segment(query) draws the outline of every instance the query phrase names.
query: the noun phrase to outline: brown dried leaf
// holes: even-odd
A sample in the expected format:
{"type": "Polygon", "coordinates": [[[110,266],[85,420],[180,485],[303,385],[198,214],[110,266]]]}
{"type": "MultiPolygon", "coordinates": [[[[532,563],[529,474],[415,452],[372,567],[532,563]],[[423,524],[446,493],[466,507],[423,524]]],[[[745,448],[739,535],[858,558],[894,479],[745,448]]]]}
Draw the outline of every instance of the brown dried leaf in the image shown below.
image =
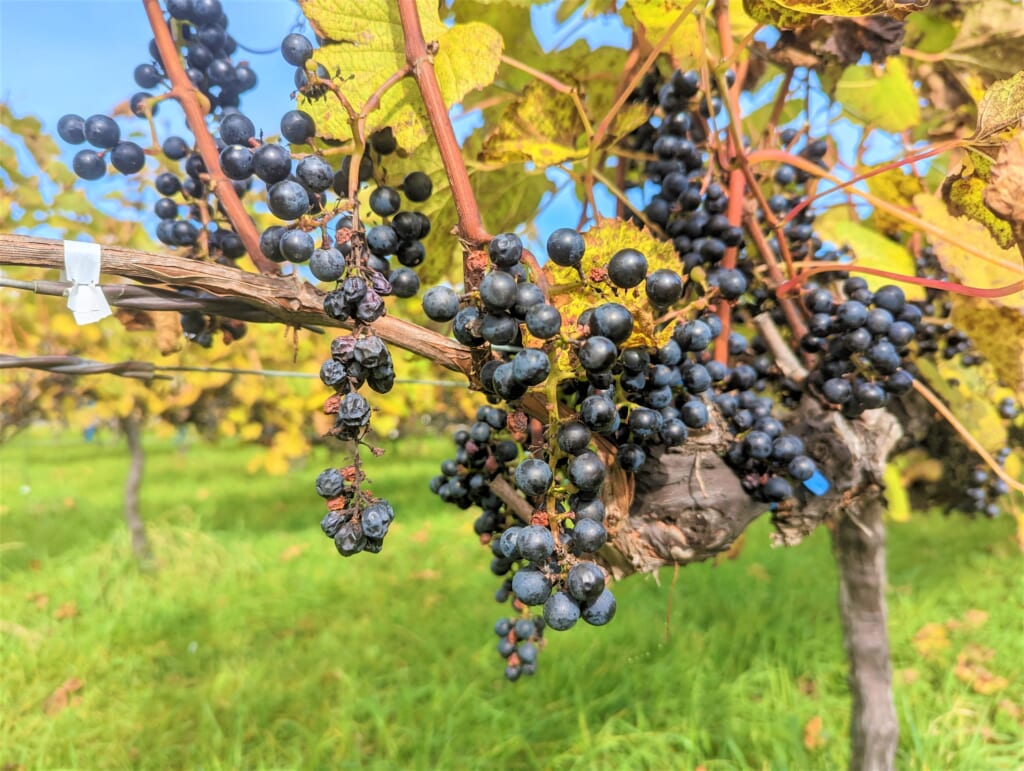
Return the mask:
{"type": "Polygon", "coordinates": [[[58,620],[63,620],[68,618],[72,618],[78,615],[78,610],[77,605],[74,601],[70,601],[64,603],[54,611],[54,618],[58,620]]]}
{"type": "Polygon", "coordinates": [[[1007,687],[1009,683],[1006,678],[995,675],[982,665],[994,656],[994,650],[973,645],[968,645],[958,654],[954,673],[957,678],[968,685],[976,692],[983,695],[990,695],[1007,687]]]}
{"type": "Polygon", "coordinates": [[[41,593],[35,593],[29,595],[27,599],[35,604],[36,608],[41,610],[46,608],[50,599],[48,595],[41,593]]]}
{"type": "Polygon", "coordinates": [[[164,312],[151,312],[151,316],[156,335],[157,348],[164,356],[180,351],[184,344],[184,338],[181,326],[179,313],[170,311],[164,312]]]}
{"type": "Polygon", "coordinates": [[[867,53],[874,63],[881,64],[890,56],[898,55],[904,39],[905,26],[903,21],[886,16],[879,15],[858,18],[827,17],[820,23],[827,24],[829,35],[819,49],[837,58],[840,64],[851,65],[859,61],[863,53],[867,53]]]}
{"type": "Polygon", "coordinates": [[[294,544],[287,547],[280,553],[279,557],[280,561],[285,562],[291,561],[301,556],[308,546],[304,544],[294,544]]]}
{"type": "Polygon", "coordinates": [[[994,135],[1004,130],[1021,124],[1024,119],[1024,70],[1007,79],[995,82],[985,93],[978,105],[978,118],[975,139],[980,140],[994,135]]]}
{"type": "Polygon", "coordinates": [[[1009,221],[1019,242],[1024,242],[1024,132],[1018,132],[1015,137],[1001,147],[995,163],[991,169],[991,184],[984,190],[984,202],[994,213],[1003,219],[1009,221]]]}
{"type": "Polygon", "coordinates": [[[68,679],[55,689],[53,693],[47,698],[43,705],[43,711],[48,715],[52,716],[57,714],[69,706],[79,703],[77,699],[73,700],[71,695],[84,688],[84,682],[78,678],[73,677],[68,679]]]}

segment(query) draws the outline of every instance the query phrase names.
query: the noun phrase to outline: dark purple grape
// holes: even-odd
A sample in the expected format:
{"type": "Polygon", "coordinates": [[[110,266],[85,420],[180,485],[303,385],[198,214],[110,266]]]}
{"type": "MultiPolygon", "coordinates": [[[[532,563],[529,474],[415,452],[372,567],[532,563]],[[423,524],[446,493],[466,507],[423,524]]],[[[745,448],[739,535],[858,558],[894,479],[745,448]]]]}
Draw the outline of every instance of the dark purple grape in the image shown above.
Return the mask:
{"type": "Polygon", "coordinates": [[[253,171],[261,180],[270,185],[287,180],[291,172],[291,157],[289,151],[281,145],[275,144],[264,144],[253,151],[253,171]]]}
{"type": "MultiPolygon", "coordinates": [[[[516,485],[528,498],[544,494],[552,484],[553,478],[551,470],[547,463],[539,459],[527,458],[516,467],[515,476],[516,485]]],[[[521,534],[518,542],[520,552],[525,557],[533,561],[538,561],[548,556],[555,545],[552,539],[551,543],[551,549],[539,556],[528,556],[523,550],[529,547],[521,534]]],[[[547,538],[551,538],[550,532],[543,528],[537,528],[547,534],[547,538]]],[[[532,528],[526,528],[523,532],[532,531],[532,528]]]]}
{"type": "Polygon", "coordinates": [[[432,182],[429,176],[423,172],[415,171],[406,175],[401,186],[404,193],[407,199],[412,202],[423,202],[429,199],[432,193],[432,182]]]}
{"type": "Polygon", "coordinates": [[[495,312],[509,310],[515,305],[517,294],[516,280],[509,274],[501,271],[490,271],[481,281],[479,287],[480,297],[487,309],[495,312]]]}
{"type": "Polygon", "coordinates": [[[95,147],[103,149],[110,149],[116,146],[120,139],[120,130],[116,122],[110,117],[103,115],[93,115],[84,121],[84,134],[85,140],[95,147]]]}
{"type": "Polygon", "coordinates": [[[682,293],[682,281],[676,272],[665,269],[659,269],[650,274],[647,279],[646,286],[646,294],[652,304],[661,307],[670,306],[680,298],[682,293]]]}
{"type": "Polygon", "coordinates": [[[559,591],[549,597],[544,604],[543,616],[547,625],[557,631],[564,631],[572,627],[580,617],[580,608],[569,595],[561,591],[559,591]]]}
{"type": "Polygon", "coordinates": [[[241,145],[228,145],[221,151],[220,162],[222,170],[229,179],[242,181],[250,178],[254,170],[254,163],[253,154],[250,149],[241,145]]]}
{"type": "Polygon", "coordinates": [[[380,186],[373,190],[369,199],[369,205],[372,211],[379,216],[384,217],[389,217],[398,212],[401,204],[399,193],[396,189],[386,186],[380,186]]]}
{"type": "Polygon", "coordinates": [[[389,276],[389,280],[392,285],[395,296],[402,298],[409,298],[415,296],[418,292],[420,288],[420,280],[418,275],[412,269],[405,267],[394,270],[389,276]]]}
{"type": "Polygon", "coordinates": [[[159,219],[166,220],[172,220],[177,218],[178,214],[178,204],[170,198],[160,198],[154,206],[154,212],[159,219]]]}
{"type": "Polygon", "coordinates": [[[162,151],[166,157],[172,160],[181,160],[189,153],[190,147],[183,138],[176,136],[170,136],[162,144],[162,151]]]}
{"type": "Polygon", "coordinates": [[[603,482],[605,474],[605,465],[596,454],[590,451],[585,451],[574,457],[570,462],[568,471],[570,480],[579,490],[586,492],[595,492],[599,490],[603,482]]]}
{"type": "Polygon", "coordinates": [[[270,210],[277,217],[284,220],[295,220],[302,216],[308,211],[310,203],[308,194],[303,186],[297,182],[289,180],[283,180],[272,185],[267,191],[267,203],[270,210]]]}
{"type": "Polygon", "coordinates": [[[532,568],[526,567],[518,570],[512,578],[512,589],[517,599],[524,604],[530,606],[542,605],[547,601],[551,593],[551,585],[546,576],[539,570],[532,568]]]}
{"type": "Polygon", "coordinates": [[[633,249],[624,249],[617,252],[611,259],[607,267],[609,279],[617,286],[621,288],[632,288],[643,282],[647,274],[648,263],[646,257],[638,251],[633,249]]]}
{"type": "Polygon", "coordinates": [[[83,118],[75,114],[68,114],[61,117],[58,122],[57,128],[58,134],[62,140],[71,144],[82,144],[85,140],[85,122],[83,118]]]}
{"type": "Polygon", "coordinates": [[[308,261],[316,249],[313,238],[310,234],[298,229],[294,229],[286,232],[281,238],[279,245],[280,254],[286,259],[294,263],[300,263],[308,261]]]}
{"type": "Polygon", "coordinates": [[[299,180],[304,186],[317,193],[327,190],[331,185],[335,173],[329,163],[320,156],[311,155],[304,158],[297,164],[295,173],[299,180]]]}
{"type": "Polygon", "coordinates": [[[394,152],[397,148],[397,141],[390,127],[386,127],[375,132],[370,136],[369,141],[373,150],[381,155],[388,155],[394,152]]]}
{"type": "Polygon", "coordinates": [[[378,225],[370,229],[366,234],[366,242],[371,252],[379,256],[386,256],[392,254],[397,250],[399,243],[398,234],[388,225],[378,225]]]}
{"type": "Polygon", "coordinates": [[[85,180],[90,181],[103,177],[106,172],[106,162],[93,150],[80,150],[74,157],[72,166],[76,175],[85,180]]]}
{"type": "Polygon", "coordinates": [[[616,611],[616,601],[611,591],[605,588],[598,597],[591,602],[582,604],[581,614],[584,621],[589,624],[595,626],[602,626],[608,623],[614,618],[616,611]]]}
{"type": "Polygon", "coordinates": [[[314,119],[306,112],[299,110],[292,110],[285,113],[280,122],[281,135],[292,144],[305,144],[316,132],[314,119]]]}
{"type": "Polygon", "coordinates": [[[488,251],[491,262],[498,267],[509,268],[519,263],[522,256],[523,247],[519,236],[513,233],[503,233],[495,236],[490,242],[488,251]]]}
{"type": "Polygon", "coordinates": [[[578,455],[586,451],[591,439],[590,429],[582,423],[577,421],[571,421],[559,427],[556,438],[559,448],[564,452],[571,455],[578,455]]]}
{"type": "Polygon", "coordinates": [[[822,387],[822,393],[829,402],[833,404],[843,404],[849,400],[852,395],[852,391],[851,387],[847,381],[841,378],[832,378],[825,381],[822,387]]]}
{"type": "Polygon", "coordinates": [[[790,475],[797,481],[803,482],[811,478],[817,470],[816,465],[813,460],[806,456],[798,455],[789,462],[787,469],[790,475]]]}
{"type": "Polygon", "coordinates": [[[458,296],[451,288],[443,286],[434,286],[424,296],[422,302],[424,313],[432,320],[438,322],[451,321],[459,311],[459,301],[458,296]]]}
{"type": "Polygon", "coordinates": [[[581,365],[589,372],[597,372],[609,370],[614,363],[618,355],[618,349],[611,340],[603,336],[594,336],[589,338],[581,345],[578,354],[581,365]]]}
{"type": "Polygon", "coordinates": [[[627,340],[632,333],[634,320],[632,315],[626,307],[617,303],[605,303],[595,308],[590,318],[589,326],[592,334],[606,337],[614,343],[621,343],[627,340]]]}
{"type": "Polygon", "coordinates": [[[517,354],[513,362],[514,377],[521,383],[526,386],[538,385],[547,379],[550,369],[550,362],[546,353],[539,349],[527,348],[517,354]]]}
{"type": "Polygon", "coordinates": [[[529,332],[536,337],[547,340],[556,336],[561,328],[562,321],[560,313],[553,305],[541,304],[530,309],[526,316],[526,325],[529,332]]]}
{"type": "Polygon", "coordinates": [[[280,47],[282,55],[286,62],[294,66],[301,68],[312,57],[313,51],[313,46],[309,39],[302,35],[297,33],[289,33],[283,40],[280,47]]]}
{"type": "Polygon", "coordinates": [[[178,193],[181,189],[181,184],[179,179],[173,173],[165,172],[158,175],[155,180],[154,185],[157,191],[164,196],[170,196],[178,193]]]}
{"type": "Polygon", "coordinates": [[[585,252],[585,246],[582,236],[572,228],[561,228],[552,233],[547,242],[547,250],[549,258],[556,264],[565,267],[571,267],[579,264],[585,252]]]}

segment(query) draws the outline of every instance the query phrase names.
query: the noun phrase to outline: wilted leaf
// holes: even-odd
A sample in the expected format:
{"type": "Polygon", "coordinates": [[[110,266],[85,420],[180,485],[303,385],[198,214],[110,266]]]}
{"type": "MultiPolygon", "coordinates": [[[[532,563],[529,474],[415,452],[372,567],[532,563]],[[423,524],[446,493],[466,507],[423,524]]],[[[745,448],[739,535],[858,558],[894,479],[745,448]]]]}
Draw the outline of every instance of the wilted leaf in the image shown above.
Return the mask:
{"type": "Polygon", "coordinates": [[[835,98],[855,120],[886,131],[899,132],[912,127],[920,122],[921,114],[917,96],[912,80],[902,59],[892,58],[887,61],[883,73],[879,74],[877,66],[848,67],[835,87],[835,98]]]}
{"type": "Polygon", "coordinates": [[[912,643],[918,654],[924,658],[934,658],[943,651],[950,647],[950,643],[945,625],[937,623],[928,623],[919,630],[913,637],[912,643]]]}
{"type": "MultiPolygon", "coordinates": [[[[404,36],[396,3],[385,0],[366,0],[342,5],[330,0],[303,0],[301,7],[318,33],[330,41],[315,52],[313,61],[324,66],[341,88],[356,110],[360,109],[381,84],[405,65],[404,36]]],[[[455,104],[469,91],[491,84],[497,71],[503,44],[500,33],[487,25],[476,22],[448,27],[439,19],[436,2],[417,0],[424,39],[438,42],[438,51],[433,60],[438,81],[446,104],[455,104]]],[[[367,133],[390,125],[401,148],[409,152],[427,140],[429,132],[425,106],[411,77],[397,83],[384,94],[377,109],[366,120],[367,133]]],[[[300,99],[300,106],[314,116],[319,134],[342,141],[351,138],[350,119],[335,96],[329,94],[320,100],[300,99]]]]}
{"type": "Polygon", "coordinates": [[[898,55],[904,39],[905,27],[902,21],[886,16],[879,15],[874,16],[847,18],[830,18],[823,22],[827,24],[830,34],[821,46],[822,51],[836,57],[839,63],[845,66],[857,63],[863,54],[867,53],[873,63],[882,64],[890,57],[898,55]]]}
{"type": "Polygon", "coordinates": [[[957,216],[965,216],[982,224],[988,229],[999,246],[1008,249],[1014,245],[1014,237],[1010,225],[994,213],[992,208],[987,205],[986,192],[992,178],[993,161],[986,155],[968,148],[967,155],[968,162],[957,175],[947,177],[943,184],[943,194],[949,205],[951,213],[957,216]]]}
{"type": "Polygon", "coordinates": [[[1011,127],[1018,126],[1024,118],[1024,71],[1015,73],[1011,78],[993,83],[985,93],[978,105],[978,119],[974,139],[984,139],[1011,127]]]}
{"type": "Polygon", "coordinates": [[[993,212],[1008,223],[1019,245],[1024,249],[1024,132],[1018,132],[1015,137],[1001,147],[995,163],[991,168],[991,182],[984,190],[984,204],[993,212]]]}
{"type": "Polygon", "coordinates": [[[1024,14],[1019,3],[1014,0],[977,0],[962,4],[964,15],[952,43],[945,52],[950,60],[967,64],[1000,77],[1009,77],[1019,69],[1024,58],[1024,14]]]}
{"type": "Polygon", "coordinates": [[[883,14],[899,19],[903,19],[914,11],[922,9],[928,4],[928,0],[915,0],[911,2],[900,2],[900,0],[744,0],[744,6],[748,14],[758,22],[781,27],[797,27],[811,23],[819,16],[861,17],[883,14]]]}
{"type": "Polygon", "coordinates": [[[69,706],[72,706],[78,702],[78,698],[73,698],[72,695],[84,687],[84,682],[78,678],[73,677],[68,679],[55,689],[53,693],[47,698],[43,705],[43,711],[48,715],[52,716],[57,714],[69,706]]]}

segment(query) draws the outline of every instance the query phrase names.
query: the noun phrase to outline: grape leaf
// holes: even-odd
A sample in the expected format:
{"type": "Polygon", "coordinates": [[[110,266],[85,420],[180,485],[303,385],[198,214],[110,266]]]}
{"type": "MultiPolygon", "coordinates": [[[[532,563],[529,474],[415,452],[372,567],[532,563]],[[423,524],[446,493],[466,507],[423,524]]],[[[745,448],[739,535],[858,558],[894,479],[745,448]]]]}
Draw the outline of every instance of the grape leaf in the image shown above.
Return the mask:
{"type": "Polygon", "coordinates": [[[584,125],[571,96],[556,91],[544,83],[533,81],[526,86],[522,95],[505,110],[496,128],[484,142],[481,159],[486,162],[508,163],[518,161],[530,161],[540,166],[553,166],[568,160],[579,160],[587,155],[587,147],[579,145],[579,140],[585,136],[584,125]]]}
{"type": "Polygon", "coordinates": [[[980,0],[975,2],[964,4],[963,18],[951,44],[931,49],[914,46],[920,50],[935,52],[945,52],[949,61],[965,64],[999,77],[1006,78],[1017,72],[1024,57],[1024,12],[1017,0],[980,0]]]}
{"type": "MultiPolygon", "coordinates": [[[[314,53],[313,62],[324,66],[356,110],[360,109],[383,82],[405,65],[404,36],[396,4],[384,0],[367,0],[343,6],[331,0],[303,0],[302,9],[318,34],[328,40],[314,53]]],[[[445,27],[438,15],[436,2],[417,0],[424,37],[428,42],[437,40],[438,50],[433,60],[442,95],[448,105],[458,102],[470,91],[491,84],[497,71],[503,46],[501,35],[490,26],[476,22],[445,27]]],[[[380,106],[366,120],[367,134],[386,126],[391,126],[401,149],[411,151],[427,140],[430,132],[426,112],[414,81],[407,77],[393,86],[381,97],[380,106]]],[[[319,136],[345,141],[352,137],[349,117],[335,96],[328,94],[317,100],[299,98],[300,107],[310,113],[316,122],[319,136]]]]}
{"type": "Polygon", "coordinates": [[[633,334],[621,346],[662,346],[671,335],[671,328],[656,332],[653,317],[643,284],[632,289],[620,289],[607,280],[606,268],[613,255],[623,249],[634,249],[644,254],[647,259],[649,272],[661,269],[679,270],[679,260],[671,243],[657,239],[649,230],[639,228],[631,223],[615,220],[608,220],[583,233],[586,249],[578,272],[575,268],[558,266],[550,261],[545,267],[551,285],[574,286],[572,290],[556,303],[565,319],[570,325],[586,310],[608,302],[619,302],[631,311],[635,321],[633,334]],[[577,286],[580,281],[580,272],[586,279],[584,286],[577,286]]]}
{"type": "Polygon", "coordinates": [[[1009,224],[994,213],[992,208],[986,205],[986,190],[991,187],[993,161],[986,155],[968,148],[967,153],[969,163],[957,174],[947,177],[943,184],[943,192],[952,213],[958,216],[963,215],[984,225],[1002,248],[1010,248],[1014,243],[1013,233],[1009,224]]]}
{"type": "MultiPolygon", "coordinates": [[[[846,209],[836,208],[827,212],[816,220],[816,227],[822,239],[838,246],[849,246],[855,255],[854,264],[906,275],[914,275],[916,268],[914,258],[904,246],[861,223],[850,219],[846,209]]],[[[862,274],[872,289],[887,284],[894,284],[902,288],[908,299],[918,301],[926,299],[924,288],[915,284],[896,281],[867,274],[862,274]]]]}
{"type": "MultiPolygon", "coordinates": [[[[917,176],[904,172],[899,168],[891,168],[867,177],[868,190],[874,195],[890,203],[906,208],[911,208],[913,196],[922,191],[921,181],[917,176]]],[[[887,234],[897,234],[911,230],[903,220],[890,213],[877,209],[871,215],[871,222],[875,229],[887,234]]],[[[871,169],[864,169],[865,173],[871,169]]]]}
{"type": "MultiPolygon", "coordinates": [[[[686,0],[627,0],[626,8],[632,13],[633,20],[641,27],[644,36],[650,45],[655,45],[676,21],[678,17],[691,3],[686,0]]],[[[691,11],[688,18],[677,27],[670,38],[665,49],[674,59],[683,63],[697,59],[702,55],[704,42],[697,28],[698,23],[697,18],[691,11]]],[[[629,17],[624,12],[623,19],[629,25],[629,17]]]]}
{"type": "Polygon", "coordinates": [[[1009,228],[1019,247],[1024,250],[1024,133],[1018,132],[1015,137],[1001,147],[995,163],[991,170],[991,183],[984,191],[984,202],[987,210],[997,215],[1009,228]]]}
{"type": "Polygon", "coordinates": [[[997,411],[996,402],[990,395],[993,372],[985,362],[979,367],[963,367],[960,362],[939,357],[933,359],[922,357],[915,360],[915,364],[925,382],[947,405],[960,422],[981,445],[990,452],[996,452],[1007,443],[1007,430],[997,411]]]}
{"type": "Polygon", "coordinates": [[[913,0],[913,2],[903,2],[899,0],[744,0],[744,6],[748,14],[757,22],[774,26],[791,28],[803,26],[812,23],[818,16],[862,17],[882,14],[899,19],[904,19],[913,12],[922,9],[928,5],[929,0],[913,0]]]}
{"type": "Polygon", "coordinates": [[[1018,401],[1024,401],[1024,313],[1012,308],[1000,306],[980,298],[952,295],[950,299],[952,304],[951,322],[968,335],[973,345],[992,365],[1000,381],[1014,390],[1018,401]]]}
{"type": "MultiPolygon", "coordinates": [[[[970,244],[986,254],[998,259],[1007,266],[983,260],[936,236],[932,236],[932,243],[943,269],[961,283],[972,287],[993,288],[1011,285],[1021,280],[1024,275],[1024,264],[1019,253],[1002,248],[997,244],[984,226],[972,220],[951,215],[943,202],[929,195],[923,193],[914,197],[913,203],[922,218],[959,240],[970,244]]],[[[1024,292],[1018,292],[1007,296],[991,299],[994,303],[1024,312],[1024,292]]]]}
{"type": "Polygon", "coordinates": [[[835,98],[842,103],[845,112],[859,122],[870,124],[885,131],[899,132],[914,126],[921,121],[921,113],[913,83],[902,59],[892,58],[887,61],[884,73],[880,77],[873,66],[850,67],[846,69],[835,87],[835,98]]]}
{"type": "Polygon", "coordinates": [[[1020,71],[1007,80],[998,81],[988,88],[978,105],[978,120],[974,138],[978,140],[989,137],[1013,126],[1019,125],[1024,119],[1024,71],[1020,71]]]}

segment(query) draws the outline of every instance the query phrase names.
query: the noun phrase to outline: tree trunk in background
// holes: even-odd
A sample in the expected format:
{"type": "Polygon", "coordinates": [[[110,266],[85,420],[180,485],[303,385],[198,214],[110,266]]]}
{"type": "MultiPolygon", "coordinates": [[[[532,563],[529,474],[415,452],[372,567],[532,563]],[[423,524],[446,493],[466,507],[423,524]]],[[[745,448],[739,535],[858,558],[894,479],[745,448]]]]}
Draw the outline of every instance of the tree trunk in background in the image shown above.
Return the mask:
{"type": "Polygon", "coordinates": [[[834,555],[839,569],[839,606],[850,670],[849,683],[852,696],[850,771],[887,771],[893,769],[899,731],[892,691],[892,674],[887,628],[887,611],[885,597],[886,570],[885,559],[884,498],[880,490],[873,495],[869,493],[850,504],[846,514],[840,518],[833,532],[834,555]]]}
{"type": "Polygon", "coordinates": [[[124,504],[125,519],[130,533],[133,552],[141,568],[149,570],[154,566],[153,552],[139,510],[139,495],[144,465],[144,454],[141,441],[140,420],[137,415],[133,414],[120,420],[120,424],[126,438],[130,454],[130,465],[125,485],[124,504]]]}

